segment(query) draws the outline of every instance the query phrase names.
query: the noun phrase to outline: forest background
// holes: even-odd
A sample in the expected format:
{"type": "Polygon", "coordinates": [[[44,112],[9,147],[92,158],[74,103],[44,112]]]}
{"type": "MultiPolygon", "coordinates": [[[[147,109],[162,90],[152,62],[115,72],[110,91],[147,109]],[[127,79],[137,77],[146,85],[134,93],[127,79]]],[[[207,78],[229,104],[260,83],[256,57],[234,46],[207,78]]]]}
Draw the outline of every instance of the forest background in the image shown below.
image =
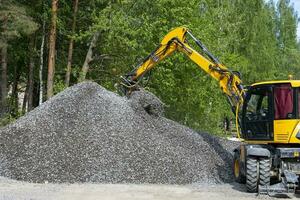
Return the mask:
{"type": "MultiPolygon", "coordinates": [[[[156,48],[162,38],[172,29],[179,26],[186,26],[205,44],[212,53],[216,56],[230,69],[240,71],[245,85],[260,81],[286,79],[291,73],[295,79],[300,79],[300,46],[297,40],[297,32],[298,16],[289,0],[213,0],[100,0],[0,0],[0,56],[1,60],[0,77],[0,126],[7,124],[30,111],[57,93],[79,82],[86,80],[92,80],[110,90],[115,91],[114,85],[118,82],[120,76],[127,73],[146,56],[156,48]]],[[[202,71],[183,54],[178,53],[160,63],[151,73],[151,79],[146,88],[161,98],[166,105],[166,116],[181,123],[198,130],[203,130],[215,133],[222,133],[222,124],[225,118],[233,118],[229,105],[218,87],[218,83],[202,71]]]]}

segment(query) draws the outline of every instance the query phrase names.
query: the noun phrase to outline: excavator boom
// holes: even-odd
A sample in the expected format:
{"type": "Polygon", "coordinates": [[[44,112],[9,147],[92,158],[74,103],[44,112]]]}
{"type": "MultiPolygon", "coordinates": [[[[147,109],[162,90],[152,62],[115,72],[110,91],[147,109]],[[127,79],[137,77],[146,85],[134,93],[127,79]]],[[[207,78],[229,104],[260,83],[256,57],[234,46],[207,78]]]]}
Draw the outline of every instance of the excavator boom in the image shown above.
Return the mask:
{"type": "Polygon", "coordinates": [[[219,82],[220,87],[227,96],[233,111],[237,115],[238,109],[242,104],[244,99],[245,94],[240,77],[238,72],[234,72],[230,70],[220,63],[220,61],[211,53],[208,50],[188,29],[184,27],[179,27],[169,32],[162,40],[158,47],[143,60],[134,70],[122,77],[122,82],[121,84],[125,90],[125,94],[135,89],[140,81],[144,76],[148,72],[156,66],[156,64],[173,54],[176,51],[182,52],[190,58],[197,66],[203,70],[213,78],[219,82]],[[190,39],[200,48],[201,52],[197,51],[191,47],[188,41],[190,39]]]}

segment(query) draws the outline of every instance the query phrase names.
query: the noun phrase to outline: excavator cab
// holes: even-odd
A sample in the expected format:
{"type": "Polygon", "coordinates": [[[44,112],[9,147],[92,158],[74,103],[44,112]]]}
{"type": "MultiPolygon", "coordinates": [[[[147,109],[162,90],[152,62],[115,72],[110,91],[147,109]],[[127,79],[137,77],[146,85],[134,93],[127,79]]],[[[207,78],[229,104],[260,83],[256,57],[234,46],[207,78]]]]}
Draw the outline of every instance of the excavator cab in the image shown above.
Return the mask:
{"type": "Polygon", "coordinates": [[[292,80],[286,81],[274,81],[258,83],[251,85],[248,89],[246,93],[241,113],[241,137],[246,143],[235,150],[234,163],[234,174],[237,181],[242,183],[246,183],[247,189],[250,192],[270,193],[270,191],[277,193],[281,193],[294,192],[300,189],[300,103],[300,81],[292,80]]]}
{"type": "Polygon", "coordinates": [[[242,110],[242,114],[241,136],[247,141],[264,141],[265,143],[284,144],[300,144],[300,134],[297,136],[299,129],[298,125],[300,121],[300,81],[274,81],[272,82],[266,82],[254,84],[248,90],[244,102],[242,110]]]}

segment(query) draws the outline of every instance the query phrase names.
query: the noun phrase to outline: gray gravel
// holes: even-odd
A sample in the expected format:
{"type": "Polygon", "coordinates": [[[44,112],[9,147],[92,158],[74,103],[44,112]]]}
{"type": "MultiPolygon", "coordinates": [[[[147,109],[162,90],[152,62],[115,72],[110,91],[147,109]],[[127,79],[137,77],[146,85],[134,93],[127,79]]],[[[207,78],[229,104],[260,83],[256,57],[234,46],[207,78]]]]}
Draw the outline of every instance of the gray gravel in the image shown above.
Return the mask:
{"type": "Polygon", "coordinates": [[[134,93],[131,99],[127,99],[105,89],[93,82],[85,82],[71,87],[60,93],[34,110],[7,127],[0,129],[0,175],[19,180],[34,182],[65,182],[69,183],[80,182],[125,183],[149,183],[176,184],[209,183],[232,182],[232,177],[231,167],[232,163],[232,150],[238,144],[203,133],[198,133],[184,126],[163,117],[162,104],[158,98],[144,91],[134,93]]]}

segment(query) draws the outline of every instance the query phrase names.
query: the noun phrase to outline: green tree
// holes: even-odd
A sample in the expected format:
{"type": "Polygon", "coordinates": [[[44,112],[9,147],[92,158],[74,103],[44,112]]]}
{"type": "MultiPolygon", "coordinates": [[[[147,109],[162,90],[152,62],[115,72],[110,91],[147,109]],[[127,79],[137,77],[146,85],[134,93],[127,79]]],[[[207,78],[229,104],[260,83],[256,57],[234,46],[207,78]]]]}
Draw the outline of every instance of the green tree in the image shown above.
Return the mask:
{"type": "Polygon", "coordinates": [[[0,113],[4,113],[7,112],[7,102],[6,100],[8,96],[8,66],[9,42],[17,38],[30,35],[37,30],[38,26],[30,16],[28,15],[25,7],[13,1],[8,0],[5,4],[0,4],[0,22],[1,27],[0,38],[1,60],[1,100],[0,102],[2,110],[0,110],[0,113]]]}

